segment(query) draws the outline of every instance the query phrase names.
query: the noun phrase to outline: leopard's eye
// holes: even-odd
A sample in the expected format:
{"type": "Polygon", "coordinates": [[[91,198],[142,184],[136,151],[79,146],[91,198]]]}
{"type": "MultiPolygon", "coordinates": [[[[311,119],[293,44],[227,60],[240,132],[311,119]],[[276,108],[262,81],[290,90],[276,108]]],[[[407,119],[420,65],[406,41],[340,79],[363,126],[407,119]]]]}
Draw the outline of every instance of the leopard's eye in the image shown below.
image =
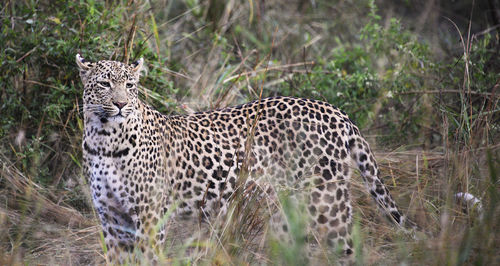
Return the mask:
{"type": "Polygon", "coordinates": [[[106,81],[99,81],[98,83],[100,86],[108,88],[111,87],[110,83],[106,81]]]}
{"type": "Polygon", "coordinates": [[[132,83],[126,83],[126,88],[133,88],[134,84],[132,83]]]}

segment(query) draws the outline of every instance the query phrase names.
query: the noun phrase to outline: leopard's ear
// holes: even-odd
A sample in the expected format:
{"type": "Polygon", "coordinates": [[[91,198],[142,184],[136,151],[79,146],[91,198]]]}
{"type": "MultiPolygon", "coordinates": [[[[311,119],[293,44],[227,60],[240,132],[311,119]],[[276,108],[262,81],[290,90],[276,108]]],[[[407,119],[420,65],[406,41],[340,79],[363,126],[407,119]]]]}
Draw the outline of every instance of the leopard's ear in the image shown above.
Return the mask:
{"type": "Polygon", "coordinates": [[[144,62],[143,58],[140,58],[140,59],[131,64],[132,69],[135,74],[138,75],[139,75],[141,70],[142,70],[142,67],[144,62]]]}
{"type": "Polygon", "coordinates": [[[76,56],[76,62],[79,68],[80,72],[80,73],[88,71],[91,67],[91,63],[87,61],[78,54],[76,56]]]}

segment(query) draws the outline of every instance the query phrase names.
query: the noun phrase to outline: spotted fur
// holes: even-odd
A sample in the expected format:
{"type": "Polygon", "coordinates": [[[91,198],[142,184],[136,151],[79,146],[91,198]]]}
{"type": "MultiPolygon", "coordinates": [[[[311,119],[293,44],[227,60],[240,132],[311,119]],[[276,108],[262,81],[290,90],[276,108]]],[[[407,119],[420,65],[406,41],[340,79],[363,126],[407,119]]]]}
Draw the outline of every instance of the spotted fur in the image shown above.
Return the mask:
{"type": "MultiPolygon", "coordinates": [[[[369,146],[356,127],[346,114],[330,104],[320,101],[287,97],[266,98],[238,106],[186,115],[165,116],[138,99],[138,83],[142,60],[130,65],[112,61],[87,62],[77,54],[77,61],[84,86],[84,116],[85,126],[83,140],[84,173],[89,180],[94,204],[100,218],[110,261],[123,261],[135,247],[143,250],[150,259],[154,260],[154,250],[162,245],[166,235],[160,221],[171,208],[174,217],[206,215],[215,211],[224,211],[236,188],[242,165],[247,159],[250,175],[247,183],[264,183],[279,187],[292,187],[305,200],[312,230],[318,233],[321,242],[333,247],[342,247],[346,255],[354,253],[351,239],[352,211],[349,188],[352,161],[357,166],[369,191],[382,211],[398,224],[403,224],[404,218],[379,176],[379,170],[369,146]]],[[[279,234],[288,232],[287,224],[283,223],[274,231],[279,234]]]]}

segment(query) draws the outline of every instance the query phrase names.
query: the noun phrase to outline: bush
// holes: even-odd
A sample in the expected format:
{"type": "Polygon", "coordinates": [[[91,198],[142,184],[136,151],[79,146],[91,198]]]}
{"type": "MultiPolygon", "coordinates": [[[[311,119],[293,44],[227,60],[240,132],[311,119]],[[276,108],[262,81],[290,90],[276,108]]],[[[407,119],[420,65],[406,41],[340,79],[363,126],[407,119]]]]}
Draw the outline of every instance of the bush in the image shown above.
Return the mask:
{"type": "MultiPolygon", "coordinates": [[[[45,184],[58,185],[61,177],[69,174],[74,166],[78,166],[80,155],[80,139],[82,127],[81,101],[82,87],[74,62],[76,53],[82,54],[86,59],[95,61],[108,58],[119,60],[129,56],[131,60],[144,56],[150,68],[147,78],[141,79],[144,86],[151,89],[145,91],[144,96],[163,101],[166,96],[160,96],[159,92],[168,95],[176,92],[172,83],[165,78],[162,68],[165,61],[158,59],[156,54],[144,43],[148,36],[140,36],[132,41],[131,48],[126,55],[121,49],[131,36],[127,34],[136,26],[130,24],[128,13],[133,7],[118,3],[109,3],[101,1],[41,1],[39,2],[11,2],[2,17],[2,30],[0,34],[0,46],[5,48],[0,50],[0,81],[2,85],[0,112],[0,138],[2,138],[3,152],[10,152],[19,167],[31,173],[36,180],[45,184]],[[73,158],[73,162],[67,160],[68,154],[73,158]],[[17,144],[9,147],[9,142],[17,144]]],[[[175,105],[165,106],[161,103],[153,101],[160,110],[167,111],[175,105]]]]}

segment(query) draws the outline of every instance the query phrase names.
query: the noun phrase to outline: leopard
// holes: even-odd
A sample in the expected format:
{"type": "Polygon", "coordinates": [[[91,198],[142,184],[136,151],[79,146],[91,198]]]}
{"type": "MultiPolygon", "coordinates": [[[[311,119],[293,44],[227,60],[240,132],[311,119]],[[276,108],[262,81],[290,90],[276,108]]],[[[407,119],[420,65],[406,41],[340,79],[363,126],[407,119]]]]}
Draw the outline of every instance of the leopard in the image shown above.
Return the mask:
{"type": "MultiPolygon", "coordinates": [[[[278,190],[288,188],[303,202],[310,231],[315,233],[318,242],[334,250],[340,248],[343,256],[352,257],[354,253],[352,237],[353,209],[351,202],[350,179],[355,168],[359,171],[366,188],[381,212],[398,226],[403,227],[407,218],[400,210],[380,176],[380,172],[369,144],[362,136],[359,129],[346,113],[326,102],[317,100],[282,96],[263,98],[237,106],[177,115],[164,115],[139,97],[139,81],[144,62],[142,58],[130,64],[107,60],[91,62],[76,54],[76,61],[83,86],[83,172],[89,183],[92,201],[99,218],[106,247],[108,262],[120,264],[139,250],[147,260],[158,261],[157,253],[166,240],[165,219],[206,217],[215,212],[224,212],[235,199],[235,192],[239,189],[259,185],[263,196],[277,199],[278,190]],[[242,172],[246,169],[246,179],[241,183],[242,172]]],[[[270,222],[273,234],[287,234],[289,225],[273,215],[270,222]]]]}

